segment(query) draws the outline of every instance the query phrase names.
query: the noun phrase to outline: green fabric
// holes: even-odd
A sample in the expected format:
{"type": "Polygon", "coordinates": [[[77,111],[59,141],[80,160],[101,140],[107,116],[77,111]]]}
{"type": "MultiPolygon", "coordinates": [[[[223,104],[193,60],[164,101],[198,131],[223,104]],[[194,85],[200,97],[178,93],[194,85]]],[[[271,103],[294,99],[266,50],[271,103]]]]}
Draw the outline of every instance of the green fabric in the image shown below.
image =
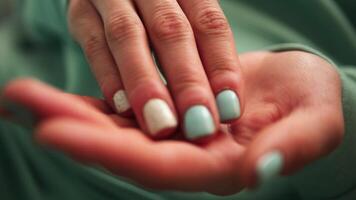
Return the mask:
{"type": "Polygon", "coordinates": [[[32,38],[36,38],[38,40],[43,40],[54,39],[50,36],[60,35],[62,36],[68,37],[67,32],[67,27],[65,26],[66,20],[66,12],[67,0],[46,1],[30,0],[18,0],[20,4],[24,4],[21,9],[23,9],[22,14],[26,31],[32,38]]]}
{"type": "MultiPolygon", "coordinates": [[[[292,1],[270,0],[222,0],[221,3],[233,28],[239,52],[265,49],[274,50],[299,50],[311,52],[326,58],[337,66],[343,82],[343,103],[346,127],[346,134],[343,144],[332,154],[306,167],[299,173],[291,177],[280,178],[256,191],[246,191],[227,197],[218,197],[204,193],[185,193],[170,191],[150,191],[135,186],[98,168],[84,166],[75,162],[58,152],[50,151],[39,146],[33,141],[31,131],[2,120],[0,122],[0,199],[129,199],[236,199],[240,200],[279,199],[356,199],[356,149],[353,144],[356,144],[356,67],[356,40],[355,25],[356,14],[351,7],[356,8],[356,2],[349,0],[304,0],[292,1]]],[[[7,81],[20,76],[33,76],[69,92],[95,96],[101,95],[80,48],[70,39],[66,26],[66,0],[18,0],[18,13],[8,22],[0,24],[0,86],[4,85],[7,81]]]]}

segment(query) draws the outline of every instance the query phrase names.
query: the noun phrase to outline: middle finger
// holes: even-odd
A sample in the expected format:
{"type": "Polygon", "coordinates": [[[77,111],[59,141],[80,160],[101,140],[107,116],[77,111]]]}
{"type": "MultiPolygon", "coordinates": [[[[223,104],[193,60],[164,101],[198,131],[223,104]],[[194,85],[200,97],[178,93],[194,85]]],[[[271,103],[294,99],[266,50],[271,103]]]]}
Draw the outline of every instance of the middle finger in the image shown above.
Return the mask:
{"type": "Polygon", "coordinates": [[[159,59],[159,61],[168,80],[168,84],[177,107],[180,117],[184,123],[184,131],[188,139],[197,139],[207,137],[215,133],[218,125],[218,116],[213,93],[211,89],[201,61],[200,59],[193,32],[188,20],[181,9],[177,1],[173,0],[151,0],[149,4],[146,0],[135,0],[137,6],[154,47],[159,59]]]}

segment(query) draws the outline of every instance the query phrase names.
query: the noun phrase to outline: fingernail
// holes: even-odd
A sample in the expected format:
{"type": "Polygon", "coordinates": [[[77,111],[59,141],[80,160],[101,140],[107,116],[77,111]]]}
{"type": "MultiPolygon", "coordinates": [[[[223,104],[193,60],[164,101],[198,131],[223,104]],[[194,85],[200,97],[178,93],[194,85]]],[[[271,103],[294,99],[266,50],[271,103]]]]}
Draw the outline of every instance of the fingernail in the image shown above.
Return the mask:
{"type": "Polygon", "coordinates": [[[160,99],[151,99],[145,104],[143,112],[145,121],[147,126],[150,133],[150,134],[155,135],[163,130],[176,127],[178,123],[176,118],[170,108],[166,102],[160,99]]]}
{"type": "Polygon", "coordinates": [[[214,133],[216,128],[211,114],[207,107],[201,105],[198,105],[191,107],[186,111],[184,121],[184,127],[186,135],[188,139],[192,140],[210,135],[214,133]]]}
{"type": "Polygon", "coordinates": [[[116,92],[113,97],[113,101],[117,112],[120,113],[122,113],[130,109],[131,107],[126,95],[126,92],[124,90],[120,90],[116,92]]]}
{"type": "Polygon", "coordinates": [[[220,119],[222,122],[236,119],[240,117],[241,111],[240,106],[240,102],[238,97],[234,91],[230,90],[224,90],[217,95],[216,100],[219,112],[220,119]]]}
{"type": "Polygon", "coordinates": [[[276,177],[279,176],[280,173],[283,167],[283,159],[282,154],[278,151],[274,151],[269,153],[268,153],[263,156],[258,160],[256,169],[257,171],[258,180],[258,184],[262,184],[267,182],[276,177]]]}

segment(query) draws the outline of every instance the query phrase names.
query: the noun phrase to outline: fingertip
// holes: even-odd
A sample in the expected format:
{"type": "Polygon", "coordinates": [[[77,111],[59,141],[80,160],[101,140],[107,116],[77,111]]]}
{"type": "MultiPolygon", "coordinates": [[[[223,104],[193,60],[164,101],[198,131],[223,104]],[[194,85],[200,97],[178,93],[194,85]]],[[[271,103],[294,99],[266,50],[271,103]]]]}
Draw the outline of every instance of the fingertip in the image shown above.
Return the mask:
{"type": "Polygon", "coordinates": [[[219,124],[219,118],[213,94],[210,89],[205,87],[204,84],[196,83],[191,83],[180,86],[181,87],[176,94],[175,102],[177,102],[177,106],[180,114],[181,126],[184,135],[187,140],[194,141],[211,137],[217,132],[219,124]]]}
{"type": "MultiPolygon", "coordinates": [[[[127,91],[123,88],[123,84],[121,82],[119,75],[114,74],[112,71],[113,74],[108,75],[98,78],[100,83],[100,87],[108,105],[109,105],[113,112],[123,117],[131,118],[135,116],[132,109],[131,104],[127,96],[127,91]]],[[[107,69],[108,70],[110,70],[117,71],[112,69],[107,69]]]]}
{"type": "Polygon", "coordinates": [[[116,91],[112,97],[111,103],[112,101],[113,103],[113,107],[115,112],[119,115],[123,117],[129,118],[133,118],[134,117],[134,113],[130,103],[127,97],[126,91],[121,89],[117,91],[116,91]]]}
{"type": "Polygon", "coordinates": [[[14,95],[18,94],[20,91],[27,90],[27,89],[35,84],[37,84],[41,83],[41,82],[35,79],[27,77],[23,78],[19,78],[12,80],[11,80],[7,83],[6,84],[3,89],[3,95],[9,98],[10,98],[14,95]]]}
{"type": "Polygon", "coordinates": [[[243,184],[248,188],[252,190],[257,189],[263,185],[267,184],[273,180],[281,176],[284,169],[284,156],[280,151],[276,150],[272,150],[267,152],[256,155],[249,154],[244,156],[242,169],[240,173],[240,177],[243,184]]]}
{"type": "Polygon", "coordinates": [[[99,160],[102,156],[98,156],[101,150],[107,145],[102,141],[112,141],[112,137],[107,137],[102,133],[107,133],[111,131],[111,129],[107,127],[103,126],[96,126],[89,122],[86,122],[79,120],[64,118],[55,118],[44,121],[39,125],[35,131],[35,140],[41,145],[45,147],[62,151],[71,157],[81,162],[88,163],[99,160]]]}
{"type": "Polygon", "coordinates": [[[58,119],[48,119],[50,120],[46,120],[38,124],[34,132],[35,132],[35,135],[34,136],[36,141],[43,145],[46,145],[51,144],[56,141],[58,141],[56,135],[56,133],[62,129],[63,127],[63,126],[60,125],[64,125],[64,127],[68,124],[63,124],[60,121],[58,125],[58,119]]]}
{"type": "Polygon", "coordinates": [[[64,132],[65,135],[70,129],[71,131],[69,132],[76,132],[77,129],[81,127],[83,122],[79,121],[76,121],[72,119],[66,118],[50,118],[46,120],[45,120],[38,124],[38,125],[35,131],[36,135],[37,135],[42,138],[50,138],[54,136],[59,132],[64,132]]]}
{"type": "Polygon", "coordinates": [[[221,122],[226,123],[231,123],[240,118],[241,114],[241,109],[240,100],[236,92],[230,89],[226,89],[219,92],[216,97],[216,102],[218,107],[219,115],[221,122]]]}
{"type": "Polygon", "coordinates": [[[126,114],[127,115],[131,109],[131,105],[128,99],[125,91],[121,89],[117,91],[113,94],[112,100],[114,104],[115,109],[118,114],[122,115],[126,114]]]}
{"type": "Polygon", "coordinates": [[[184,120],[184,131],[186,134],[186,138],[189,140],[202,140],[206,138],[208,138],[214,135],[214,134],[217,130],[212,114],[208,108],[206,106],[202,105],[194,105],[189,108],[185,113],[184,120]]]}
{"type": "Polygon", "coordinates": [[[132,104],[132,108],[135,113],[137,118],[140,125],[151,138],[156,139],[162,139],[169,136],[174,133],[178,125],[177,115],[173,103],[169,94],[166,88],[160,83],[153,81],[148,81],[144,84],[139,85],[131,91],[130,90],[129,99],[132,104]]]}
{"type": "Polygon", "coordinates": [[[219,112],[220,122],[228,124],[232,123],[238,120],[242,115],[244,109],[243,88],[243,83],[241,79],[241,74],[240,70],[234,70],[232,71],[227,71],[224,73],[217,74],[213,76],[209,79],[213,91],[215,95],[215,99],[219,112]]]}
{"type": "Polygon", "coordinates": [[[178,124],[178,122],[176,118],[168,104],[163,100],[158,98],[154,98],[149,100],[145,103],[145,104],[143,108],[143,116],[149,131],[151,137],[156,138],[161,138],[169,135],[174,132],[178,124]]]}
{"type": "Polygon", "coordinates": [[[35,140],[41,144],[46,146],[50,146],[62,150],[70,152],[81,151],[85,151],[85,149],[89,149],[94,148],[92,145],[94,141],[99,138],[98,136],[103,135],[100,133],[111,131],[111,127],[96,125],[92,124],[92,123],[74,119],[66,118],[53,118],[41,122],[37,127],[35,131],[35,140]]]}
{"type": "Polygon", "coordinates": [[[284,166],[284,160],[283,156],[281,152],[277,150],[273,150],[264,154],[258,158],[255,166],[256,172],[256,179],[257,177],[256,183],[257,185],[261,185],[269,182],[279,176],[280,176],[284,166]]]}

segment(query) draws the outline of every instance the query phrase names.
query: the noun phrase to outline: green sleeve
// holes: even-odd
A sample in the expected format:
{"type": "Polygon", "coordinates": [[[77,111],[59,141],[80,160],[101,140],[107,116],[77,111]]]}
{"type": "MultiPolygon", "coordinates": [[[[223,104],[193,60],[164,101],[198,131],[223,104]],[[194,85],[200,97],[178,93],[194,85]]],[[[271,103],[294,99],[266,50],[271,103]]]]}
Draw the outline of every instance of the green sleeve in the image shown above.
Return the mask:
{"type": "Polygon", "coordinates": [[[356,196],[356,175],[355,171],[356,167],[356,113],[356,66],[340,66],[319,51],[304,45],[298,44],[283,44],[281,45],[277,45],[267,48],[268,50],[275,51],[287,51],[296,50],[308,52],[319,56],[331,63],[337,70],[340,76],[342,83],[342,100],[345,128],[345,135],[342,143],[335,151],[321,159],[316,161],[312,164],[307,166],[301,171],[295,175],[289,178],[291,184],[295,187],[302,199],[318,199],[322,197],[328,199],[351,199],[356,196]]]}
{"type": "Polygon", "coordinates": [[[67,0],[20,0],[21,9],[23,9],[22,16],[23,21],[25,30],[28,35],[33,39],[37,41],[47,41],[54,38],[58,38],[62,39],[69,38],[68,35],[66,18],[66,14],[67,0]]]}
{"type": "Polygon", "coordinates": [[[342,82],[342,98],[345,127],[345,133],[343,141],[340,147],[335,151],[329,155],[317,161],[312,165],[307,166],[306,168],[297,175],[290,178],[298,190],[301,196],[305,197],[305,199],[318,199],[315,197],[320,197],[320,194],[324,194],[325,198],[334,199],[354,199],[356,195],[356,158],[356,109],[356,67],[341,67],[338,69],[342,82]]]}
{"type": "Polygon", "coordinates": [[[353,199],[356,195],[356,158],[356,109],[356,67],[339,67],[339,72],[342,82],[342,98],[345,127],[345,133],[343,141],[340,147],[335,150],[334,152],[320,160],[316,161],[315,164],[308,166],[298,175],[291,179],[296,185],[302,196],[307,196],[309,199],[319,195],[320,193],[324,193],[329,199],[353,199]],[[307,176],[309,181],[305,181],[307,176]]]}

